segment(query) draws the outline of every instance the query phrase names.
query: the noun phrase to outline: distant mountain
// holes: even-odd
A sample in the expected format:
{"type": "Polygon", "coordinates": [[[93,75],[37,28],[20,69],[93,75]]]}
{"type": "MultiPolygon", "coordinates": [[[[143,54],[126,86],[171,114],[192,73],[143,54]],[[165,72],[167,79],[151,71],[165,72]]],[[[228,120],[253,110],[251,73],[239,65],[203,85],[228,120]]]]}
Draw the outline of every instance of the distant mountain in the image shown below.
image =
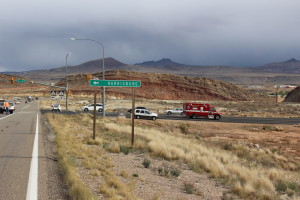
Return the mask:
{"type": "MultiPolygon", "coordinates": [[[[13,75],[22,76],[32,80],[39,81],[55,82],[60,80],[66,76],[66,66],[62,66],[64,67],[53,68],[48,70],[36,70],[21,72],[10,72],[12,73],[5,72],[3,73],[13,75]]],[[[67,73],[70,74],[89,74],[98,72],[102,72],[103,59],[98,59],[94,60],[83,63],[78,65],[72,66],[67,66],[67,73]]],[[[104,61],[105,71],[110,70],[116,70],[121,69],[126,70],[127,68],[126,69],[127,64],[125,64],[110,57],[109,58],[105,58],[104,61]]]]}
{"type": "MultiPolygon", "coordinates": [[[[159,73],[180,75],[207,78],[238,84],[243,84],[247,85],[252,84],[300,84],[300,61],[293,59],[279,63],[273,63],[258,67],[248,67],[214,66],[192,66],[176,63],[171,60],[166,58],[156,61],[149,61],[131,65],[123,63],[113,58],[109,57],[104,59],[105,71],[118,70],[132,71],[146,73],[159,73]]],[[[4,72],[7,74],[18,76],[22,76],[27,79],[35,81],[48,82],[53,83],[58,81],[70,74],[76,75],[77,74],[91,74],[99,72],[102,72],[103,59],[99,59],[82,63],[82,64],[67,67],[67,74],[66,71],[66,66],[55,68],[48,70],[36,70],[21,72],[4,72]]]]}
{"type": "Polygon", "coordinates": [[[187,65],[181,64],[174,62],[170,59],[166,58],[163,58],[163,59],[156,61],[148,61],[140,63],[136,63],[135,65],[146,66],[189,66],[187,65]]]}
{"type": "Polygon", "coordinates": [[[265,66],[256,67],[256,69],[262,70],[267,72],[284,73],[300,73],[300,61],[299,61],[294,58],[291,59],[283,62],[277,62],[264,65],[265,66]]]}

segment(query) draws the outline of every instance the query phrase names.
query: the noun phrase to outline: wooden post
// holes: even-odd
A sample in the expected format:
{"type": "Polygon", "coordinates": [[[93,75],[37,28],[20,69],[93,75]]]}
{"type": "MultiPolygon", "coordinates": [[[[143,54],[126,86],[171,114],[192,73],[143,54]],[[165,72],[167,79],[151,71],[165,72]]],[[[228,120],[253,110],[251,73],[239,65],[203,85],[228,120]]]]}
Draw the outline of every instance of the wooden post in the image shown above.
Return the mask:
{"type": "Polygon", "coordinates": [[[134,128],[135,112],[135,88],[133,88],[132,95],[132,109],[131,113],[132,121],[132,131],[131,144],[133,147],[134,141],[134,128]]]}

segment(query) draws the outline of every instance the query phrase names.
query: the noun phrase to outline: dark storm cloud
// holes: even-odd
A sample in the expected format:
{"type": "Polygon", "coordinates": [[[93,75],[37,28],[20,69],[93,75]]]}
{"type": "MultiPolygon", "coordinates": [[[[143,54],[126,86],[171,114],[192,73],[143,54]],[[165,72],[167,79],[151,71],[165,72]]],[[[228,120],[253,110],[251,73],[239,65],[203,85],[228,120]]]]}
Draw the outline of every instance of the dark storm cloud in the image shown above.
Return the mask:
{"type": "Polygon", "coordinates": [[[218,65],[251,66],[261,65],[270,62],[287,60],[292,57],[300,59],[299,40],[300,30],[299,26],[300,18],[298,10],[300,3],[294,0],[254,0],[250,1],[230,0],[213,0],[209,1],[189,0],[184,1],[178,0],[154,0],[148,1],[132,0],[112,1],[94,0],[80,0],[74,1],[46,0],[42,1],[34,0],[13,0],[3,2],[0,11],[0,70],[17,71],[63,66],[65,62],[65,57],[68,52],[73,52],[69,60],[70,64],[76,64],[101,57],[102,49],[99,45],[90,41],[69,41],[70,37],[97,39],[105,46],[105,57],[112,57],[125,63],[132,64],[149,60],[157,60],[163,58],[170,58],[176,62],[194,65],[218,65]]]}

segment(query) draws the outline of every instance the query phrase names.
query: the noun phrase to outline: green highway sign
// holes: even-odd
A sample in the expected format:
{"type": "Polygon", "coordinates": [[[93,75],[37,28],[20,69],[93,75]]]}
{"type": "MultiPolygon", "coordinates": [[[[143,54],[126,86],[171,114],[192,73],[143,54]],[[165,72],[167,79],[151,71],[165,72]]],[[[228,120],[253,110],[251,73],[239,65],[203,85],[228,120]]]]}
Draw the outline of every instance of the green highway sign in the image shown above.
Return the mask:
{"type": "Polygon", "coordinates": [[[26,80],[19,79],[15,80],[15,81],[19,83],[23,83],[28,82],[26,80]]]}
{"type": "Polygon", "coordinates": [[[141,81],[125,80],[90,80],[90,86],[97,86],[114,87],[141,87],[141,81]]]}

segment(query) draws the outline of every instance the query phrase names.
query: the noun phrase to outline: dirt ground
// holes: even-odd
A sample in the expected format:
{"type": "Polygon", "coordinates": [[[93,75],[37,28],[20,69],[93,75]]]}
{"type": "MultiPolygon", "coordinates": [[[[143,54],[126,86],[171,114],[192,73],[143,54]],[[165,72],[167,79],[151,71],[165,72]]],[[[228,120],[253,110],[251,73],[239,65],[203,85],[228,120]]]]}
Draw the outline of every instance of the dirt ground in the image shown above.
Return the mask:
{"type": "Polygon", "coordinates": [[[275,125],[249,124],[237,124],[217,122],[218,123],[204,122],[200,122],[201,125],[197,127],[196,125],[191,126],[191,131],[197,134],[201,137],[205,137],[214,140],[221,140],[238,142],[242,142],[249,146],[258,144],[260,148],[267,148],[275,150],[279,153],[295,161],[300,162],[300,125],[275,125]]]}
{"type": "MultiPolygon", "coordinates": [[[[120,154],[112,153],[107,153],[115,165],[114,170],[116,174],[126,173],[130,178],[120,176],[123,181],[135,181],[135,188],[134,192],[138,198],[145,199],[232,199],[239,199],[230,192],[229,189],[214,179],[209,178],[209,174],[205,173],[201,174],[194,172],[188,168],[188,166],[182,163],[170,162],[156,158],[152,158],[145,154],[129,154],[125,156],[121,153],[120,154]],[[158,169],[163,166],[167,166],[170,168],[180,169],[181,175],[178,177],[163,176],[158,173],[158,169]],[[187,194],[184,186],[190,182],[193,186],[193,194],[187,194]],[[151,162],[151,168],[146,168],[142,165],[143,159],[149,159],[151,162]],[[133,178],[134,174],[138,177],[133,178]]],[[[282,154],[297,163],[300,163],[300,126],[286,125],[273,125],[239,124],[216,122],[192,121],[188,132],[208,141],[217,142],[225,142],[241,143],[251,148],[275,149],[280,154],[282,154]]],[[[150,120],[136,120],[136,123],[141,126],[148,126],[157,128],[162,130],[175,129],[181,122],[169,120],[165,120],[158,123],[150,120]]]]}
{"type": "MultiPolygon", "coordinates": [[[[282,154],[287,157],[300,163],[300,125],[287,125],[251,124],[229,123],[222,123],[222,120],[215,122],[207,121],[203,120],[188,122],[181,122],[169,120],[163,120],[167,123],[161,128],[168,129],[173,129],[177,126],[183,123],[189,123],[190,125],[188,131],[190,133],[199,136],[199,138],[204,138],[208,140],[215,141],[224,141],[228,142],[241,143],[246,145],[250,147],[258,144],[259,148],[267,148],[275,150],[280,154],[282,154]]],[[[152,126],[150,121],[145,120],[138,122],[148,126],[152,126]]]]}

